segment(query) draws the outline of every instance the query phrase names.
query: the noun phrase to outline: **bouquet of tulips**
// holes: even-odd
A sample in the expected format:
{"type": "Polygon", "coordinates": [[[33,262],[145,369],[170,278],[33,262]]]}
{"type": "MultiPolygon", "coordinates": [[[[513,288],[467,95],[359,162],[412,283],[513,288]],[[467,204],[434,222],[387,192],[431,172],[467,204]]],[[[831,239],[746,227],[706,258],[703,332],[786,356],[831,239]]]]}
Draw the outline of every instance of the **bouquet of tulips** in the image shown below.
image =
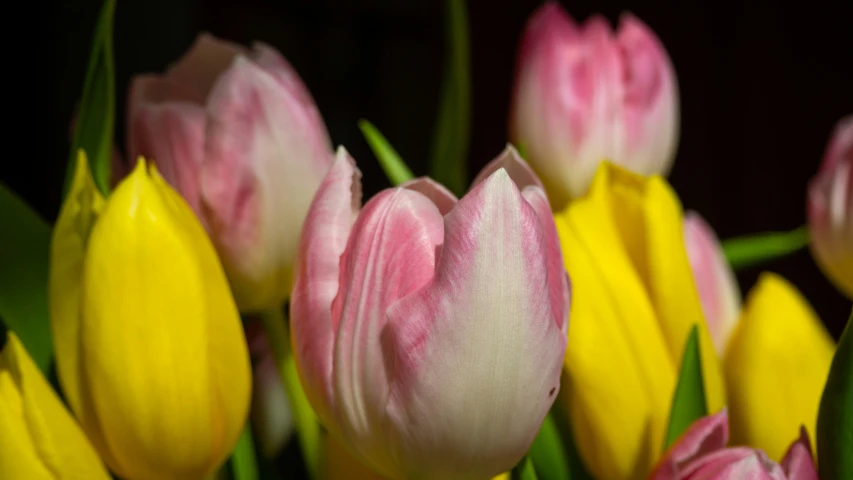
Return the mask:
{"type": "Polygon", "coordinates": [[[393,186],[365,199],[359,164],[342,145],[335,148],[308,88],[278,50],[260,41],[247,48],[202,32],[184,55],[162,73],[135,76],[129,88],[125,156],[114,144],[116,101],[112,41],[114,0],[107,0],[96,27],[80,108],[73,122],[66,186],[57,222],[48,225],[8,188],[0,184],[0,318],[5,326],[0,357],[0,479],[236,479],[278,478],[422,480],[732,479],[853,480],[853,327],[849,323],[837,344],[802,294],[784,278],[768,271],[743,298],[733,270],[807,247],[840,294],[853,300],[853,116],[840,120],[808,192],[808,225],[794,231],[720,241],[698,212],[685,211],[666,178],[679,141],[679,99],[676,75],[663,44],[639,18],[625,14],[614,31],[600,16],[578,24],[555,2],[544,3],[530,18],[520,45],[506,148],[470,180],[465,175],[471,96],[464,1],[448,0],[448,63],[429,177],[416,177],[376,127],[364,120],[359,126],[393,186]],[[298,453],[282,467],[275,462],[284,448],[298,453]]]}

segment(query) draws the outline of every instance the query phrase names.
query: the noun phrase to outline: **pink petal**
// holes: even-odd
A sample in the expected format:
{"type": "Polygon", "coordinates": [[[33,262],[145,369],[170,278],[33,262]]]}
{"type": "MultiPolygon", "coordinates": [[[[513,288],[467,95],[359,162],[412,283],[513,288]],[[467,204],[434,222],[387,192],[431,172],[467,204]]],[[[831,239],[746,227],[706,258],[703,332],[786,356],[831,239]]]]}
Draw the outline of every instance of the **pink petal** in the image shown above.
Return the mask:
{"type": "Polygon", "coordinates": [[[332,303],[339,289],[340,259],[345,249],[350,231],[361,206],[361,174],[346,150],[340,147],[335,162],[320,186],[307,215],[301,236],[295,286],[291,298],[291,327],[294,347],[306,393],[313,407],[325,425],[333,424],[334,417],[332,413],[333,398],[332,375],[333,346],[337,321],[333,326],[332,315],[332,303]]]}
{"type": "Polygon", "coordinates": [[[231,64],[234,58],[239,55],[249,55],[249,51],[243,46],[227,41],[219,39],[206,32],[199,34],[188,50],[179,60],[169,67],[167,74],[168,78],[194,91],[202,98],[206,98],[211,91],[218,78],[231,64]]]}
{"type": "Polygon", "coordinates": [[[389,322],[382,342],[394,360],[390,397],[388,402],[389,442],[397,453],[404,474],[427,471],[441,479],[463,472],[472,477],[490,478],[511,468],[528,449],[559,389],[559,377],[567,339],[554,320],[556,316],[551,304],[548,271],[548,244],[536,212],[523,198],[503,168],[473,188],[444,219],[445,239],[433,281],[388,309],[389,322]]]}
{"type": "Polygon", "coordinates": [[[419,192],[424,195],[432,201],[438,209],[442,216],[450,212],[458,200],[453,193],[448,190],[442,185],[427,177],[419,177],[404,183],[400,187],[419,192]]]}
{"type": "Polygon", "coordinates": [[[756,480],[785,480],[785,476],[778,464],[769,459],[762,451],[744,447],[737,447],[716,451],[700,459],[680,477],[684,480],[728,480],[733,479],[756,480]]]}
{"type": "Polygon", "coordinates": [[[705,318],[718,354],[722,356],[728,342],[729,337],[740,315],[741,305],[741,293],[735,276],[724,256],[718,238],[712,229],[697,212],[689,211],[685,214],[683,225],[685,244],[691,268],[702,305],[705,318]]]}
{"type": "Polygon", "coordinates": [[[812,456],[812,450],[807,432],[805,428],[801,427],[799,439],[792,444],[782,460],[781,466],[787,476],[788,480],[818,480],[818,476],[812,456]]]}
{"type": "Polygon", "coordinates": [[[706,416],[694,422],[669,450],[661,460],[650,478],[657,480],[662,480],[682,478],[683,471],[697,461],[714,452],[724,449],[728,441],[729,433],[727,410],[725,408],[718,413],[706,416]]]}
{"type": "Polygon", "coordinates": [[[511,145],[507,145],[503,152],[497,157],[487,164],[478,174],[472,182],[472,188],[483,181],[501,168],[505,169],[518,188],[523,191],[528,186],[533,186],[542,187],[542,183],[524,159],[522,159],[515,148],[511,145]]]}
{"type": "Polygon", "coordinates": [[[202,189],[203,200],[214,242],[221,257],[241,311],[255,311],[281,304],[291,291],[291,271],[302,225],[312,198],[331,164],[333,155],[323,128],[319,130],[312,114],[268,73],[243,56],[237,56],[229,69],[221,75],[208,100],[206,137],[202,189]]]}
{"type": "Polygon", "coordinates": [[[418,192],[404,188],[381,191],[365,205],[353,227],[341,261],[341,284],[332,306],[332,329],[337,332],[333,373],[335,392],[335,406],[339,417],[337,423],[348,443],[373,462],[383,466],[390,463],[382,436],[375,433],[384,429],[389,390],[389,373],[393,371],[393,358],[385,358],[380,341],[382,332],[388,320],[386,310],[400,299],[419,289],[432,279],[435,268],[435,250],[442,240],[444,231],[443,217],[430,199],[418,192]]]}

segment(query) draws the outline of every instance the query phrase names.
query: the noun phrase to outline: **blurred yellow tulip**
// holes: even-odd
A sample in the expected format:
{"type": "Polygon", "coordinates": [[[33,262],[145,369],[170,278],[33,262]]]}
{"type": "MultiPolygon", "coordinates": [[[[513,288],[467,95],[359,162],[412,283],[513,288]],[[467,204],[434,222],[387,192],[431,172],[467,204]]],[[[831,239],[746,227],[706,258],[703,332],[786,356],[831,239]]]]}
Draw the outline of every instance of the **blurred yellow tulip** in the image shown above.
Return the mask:
{"type": "Polygon", "coordinates": [[[0,355],[0,479],[110,479],[107,471],[78,425],[47,382],[15,334],[9,331],[5,347],[0,355]]]}
{"type": "Polygon", "coordinates": [[[251,386],[249,355],[237,309],[223,271],[210,240],[186,202],[142,159],[107,200],[100,196],[93,183],[84,153],[80,153],[70,193],[62,208],[52,239],[50,286],[51,319],[59,378],[70,405],[84,430],[110,469],[124,478],[202,478],[214,472],[232,451],[248,414],[251,386]]]}
{"type": "Polygon", "coordinates": [[[821,396],[835,349],[835,344],[810,306],[793,285],[778,275],[764,273],[748,296],[741,318],[733,333],[724,357],[724,369],[728,393],[731,436],[733,445],[744,444],[763,449],[771,459],[779,461],[785,453],[791,438],[796,438],[802,425],[806,427],[810,438],[815,438],[817,417],[821,396]]]}
{"type": "Polygon", "coordinates": [[[604,161],[598,169],[590,191],[555,216],[566,266],[573,288],[563,386],[558,402],[566,407],[583,461],[594,477],[604,480],[644,478],[660,455],[682,353],[691,325],[699,325],[701,354],[708,407],[711,412],[724,406],[724,385],[720,363],[708,332],[684,244],[682,210],[677,197],[663,178],[656,176],[644,177],[604,161]]]}

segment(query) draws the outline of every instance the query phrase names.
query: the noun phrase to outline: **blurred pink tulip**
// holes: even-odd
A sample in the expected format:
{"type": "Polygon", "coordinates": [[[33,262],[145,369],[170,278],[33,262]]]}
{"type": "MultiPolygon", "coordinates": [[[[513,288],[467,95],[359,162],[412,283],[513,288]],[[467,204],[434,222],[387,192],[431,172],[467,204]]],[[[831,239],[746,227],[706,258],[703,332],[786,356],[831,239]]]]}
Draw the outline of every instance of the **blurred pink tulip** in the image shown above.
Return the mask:
{"type": "Polygon", "coordinates": [[[301,259],[291,305],[294,350],[306,393],[322,422],[340,441],[380,473],[390,478],[484,479],[510,470],[529,448],[557,394],[567,338],[569,286],[547,198],[536,177],[510,147],[481,173],[470,192],[458,201],[449,191],[426,177],[380,192],[361,208],[360,172],[343,148],[312,202],[301,241],[301,259]]]}
{"type": "Polygon", "coordinates": [[[700,298],[705,318],[717,353],[722,357],[732,331],[738,320],[741,308],[741,292],[734,274],[724,256],[718,239],[714,231],[697,212],[688,211],[684,218],[684,240],[691,268],[700,298]]]}
{"type": "Polygon", "coordinates": [[[726,479],[785,480],[818,480],[817,474],[812,456],[812,450],[805,429],[801,429],[801,436],[789,448],[780,465],[768,458],[763,451],[743,446],[726,448],[729,438],[728,417],[725,409],[718,413],[704,417],[693,424],[670,449],[650,476],[650,480],[720,480],[726,479]]]}
{"type": "Polygon", "coordinates": [[[808,220],[811,237],[812,252],[818,263],[828,277],[843,293],[853,300],[853,115],[849,115],[838,122],[825,152],[823,161],[819,172],[809,185],[808,200],[808,220]]]}
{"type": "Polygon", "coordinates": [[[302,224],[313,196],[334,158],[327,131],[312,98],[295,71],[277,51],[262,43],[254,44],[252,50],[201,33],[186,54],[163,75],[142,75],[133,79],[128,100],[128,153],[131,160],[141,155],[154,160],[165,179],[182,194],[208,230],[222,260],[240,310],[251,312],[280,306],[292,289],[292,270],[302,224]]]}
{"type": "Polygon", "coordinates": [[[519,51],[510,124],[511,141],[526,148],[526,156],[543,181],[555,211],[561,209],[569,200],[585,194],[600,161],[608,160],[641,174],[667,174],[676,153],[679,124],[679,100],[675,73],[665,49],[652,31],[634,15],[623,14],[615,34],[602,16],[594,16],[580,26],[554,1],[548,1],[533,14],[528,23],[519,51]]]}

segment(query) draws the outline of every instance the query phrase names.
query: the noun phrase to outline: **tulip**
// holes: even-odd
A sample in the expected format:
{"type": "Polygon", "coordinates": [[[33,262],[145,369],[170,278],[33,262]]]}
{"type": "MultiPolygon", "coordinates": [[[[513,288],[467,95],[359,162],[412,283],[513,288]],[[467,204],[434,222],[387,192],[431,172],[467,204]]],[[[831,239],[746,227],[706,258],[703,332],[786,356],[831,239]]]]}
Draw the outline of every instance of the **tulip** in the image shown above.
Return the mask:
{"type": "Polygon", "coordinates": [[[724,359],[724,367],[731,417],[732,438],[734,442],[762,448],[772,459],[780,459],[786,448],[785,439],[795,436],[802,424],[810,436],[814,438],[820,400],[835,349],[834,342],[815,313],[793,285],[777,275],[764,273],[748,296],[743,313],[731,337],[724,359]]]}
{"type": "Polygon", "coordinates": [[[310,94],[294,70],[281,55],[268,45],[256,43],[251,50],[201,34],[187,53],[163,75],[142,75],[133,79],[129,97],[128,141],[129,159],[140,155],[153,159],[166,180],[182,194],[207,229],[221,258],[239,308],[247,313],[280,307],[292,290],[292,272],[302,224],[311,201],[334,157],[326,129],[310,94]]]}
{"type": "Polygon", "coordinates": [[[240,318],[212,244],[185,201],[165,183],[154,166],[140,159],[132,173],[120,183],[108,199],[101,197],[91,177],[85,156],[81,151],[72,183],[53,233],[49,285],[50,315],[59,380],[73,412],[107,466],[122,478],[202,478],[214,472],[232,451],[247,417],[251,391],[249,358],[240,318]]]}
{"type": "Polygon", "coordinates": [[[808,220],[811,237],[811,249],[819,265],[831,281],[849,298],[853,300],[853,115],[849,115],[838,122],[828,146],[819,172],[809,185],[808,198],[808,220]]]}
{"type": "Polygon", "coordinates": [[[519,50],[510,120],[510,138],[527,149],[526,157],[542,179],[555,211],[562,209],[569,200],[583,195],[587,190],[600,162],[609,160],[640,174],[667,174],[674,159],[678,138],[679,104],[676,76],[666,51],[650,28],[633,15],[623,14],[615,34],[602,16],[594,16],[579,26],[555,1],[548,1],[535,12],[528,22],[519,50]]]}
{"type": "Polygon", "coordinates": [[[15,334],[9,331],[5,347],[0,354],[0,479],[68,479],[79,478],[108,480],[110,476],[80,428],[41,373],[15,334]]]}
{"type": "Polygon", "coordinates": [[[588,194],[570,203],[566,210],[555,215],[566,267],[573,284],[572,319],[568,334],[572,341],[565,358],[565,390],[558,401],[566,409],[583,462],[594,477],[602,480],[643,478],[660,455],[668,422],[671,403],[685,342],[693,325],[698,325],[703,375],[708,407],[715,410],[723,406],[725,398],[721,367],[705,322],[698,292],[693,280],[683,235],[682,212],[678,199],[665,180],[658,176],[643,177],[605,161],[600,167],[588,194]]]}
{"type": "Polygon", "coordinates": [[[312,202],[301,241],[301,259],[291,304],[292,332],[295,355],[307,396],[325,427],[361,460],[387,478],[487,479],[511,469],[528,450],[559,390],[561,366],[567,340],[569,288],[547,198],[537,179],[510,147],[480,174],[471,191],[458,202],[450,192],[425,177],[381,192],[360,208],[360,172],[343,148],[312,202]]]}
{"type": "Polygon", "coordinates": [[[694,212],[686,212],[684,219],[684,235],[686,249],[708,327],[718,355],[722,357],[732,330],[740,317],[741,301],[741,293],[735,276],[724,255],[716,234],[700,215],[694,212]]]}
{"type": "Polygon", "coordinates": [[[736,479],[777,480],[817,480],[817,474],[811,452],[809,438],[804,430],[800,430],[800,437],[788,447],[784,459],[778,464],[769,459],[763,451],[745,446],[725,448],[729,440],[728,418],[726,409],[716,414],[707,416],[695,422],[679,439],[660,463],[654,473],[650,476],[650,480],[713,480],[736,479]]]}

